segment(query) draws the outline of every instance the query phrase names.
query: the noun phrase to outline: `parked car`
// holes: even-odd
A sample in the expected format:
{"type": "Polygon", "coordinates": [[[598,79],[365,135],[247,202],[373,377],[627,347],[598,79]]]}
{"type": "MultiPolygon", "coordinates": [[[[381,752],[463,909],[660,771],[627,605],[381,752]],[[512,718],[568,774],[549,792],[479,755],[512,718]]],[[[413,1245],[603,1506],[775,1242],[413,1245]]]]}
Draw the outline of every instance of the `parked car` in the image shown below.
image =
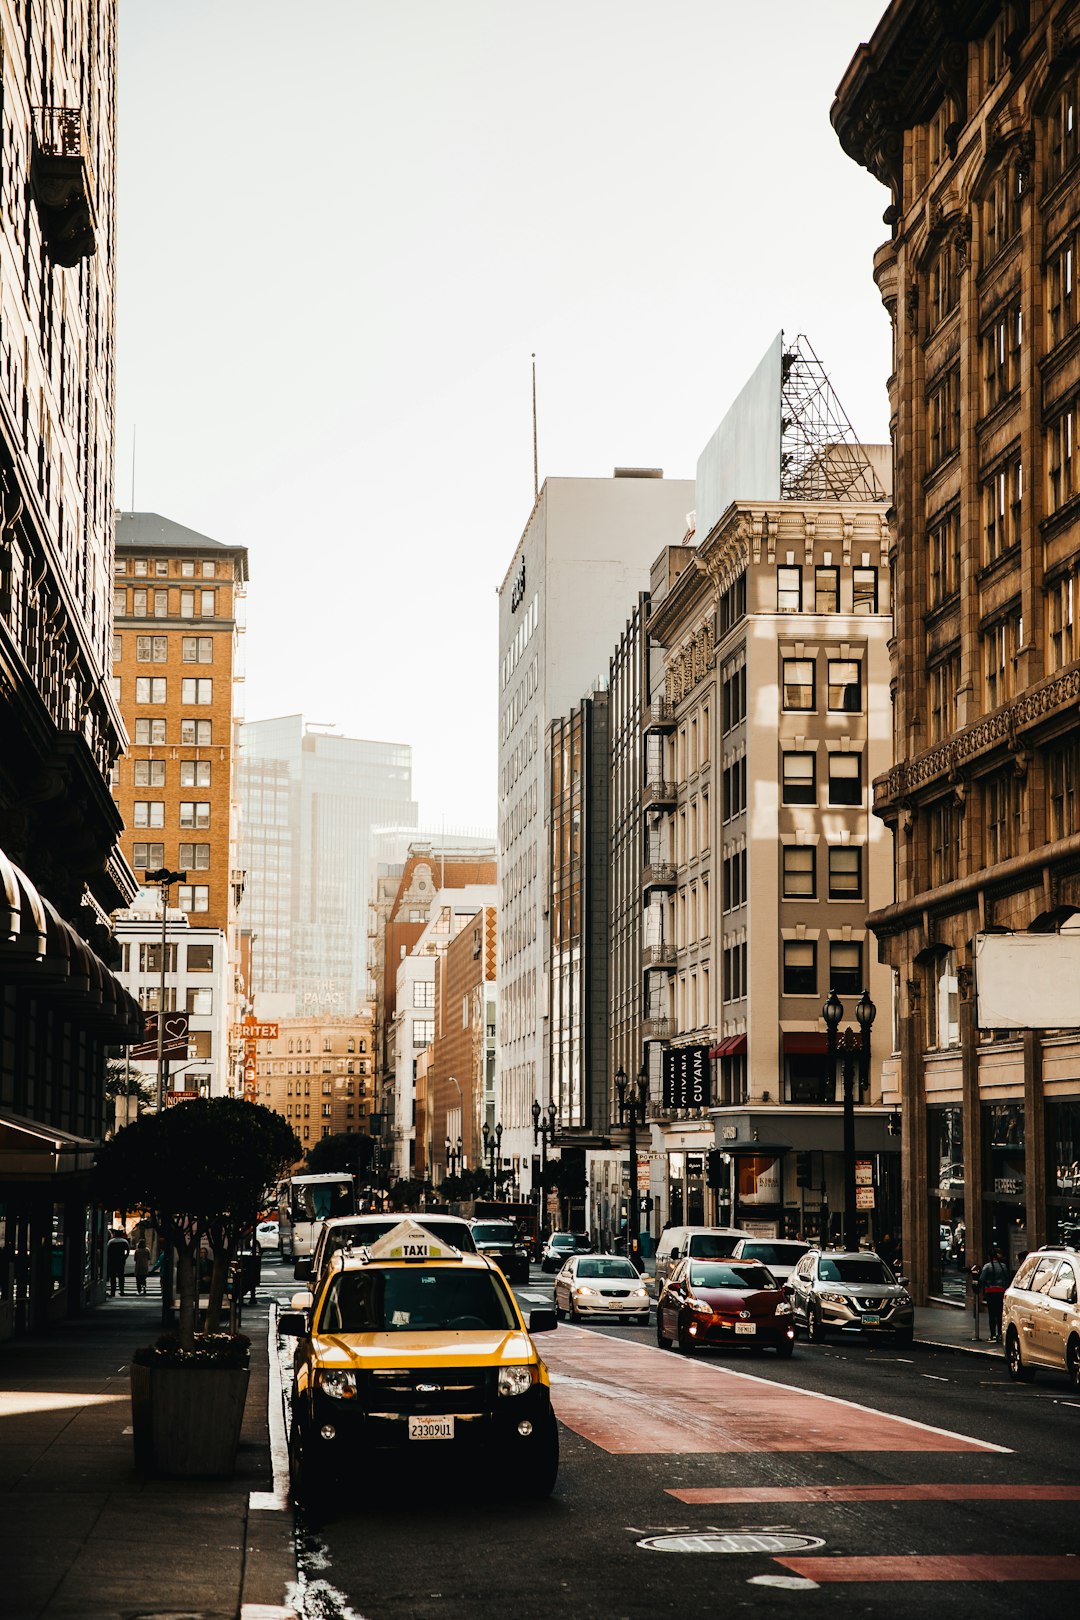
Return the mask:
{"type": "MultiPolygon", "coordinates": [[[[294,1264],[294,1277],[299,1280],[317,1281],[333,1253],[347,1245],[355,1248],[372,1243],[396,1227],[405,1217],[397,1213],[333,1217],[325,1221],[312,1256],[298,1258],[294,1264]]],[[[438,1213],[416,1213],[409,1217],[462,1252],[476,1254],[477,1248],[468,1222],[461,1217],[438,1213]]]]}
{"type": "Polygon", "coordinates": [[[799,1261],[788,1282],[796,1323],[804,1326],[810,1341],[820,1341],[830,1332],[870,1337],[891,1336],[899,1345],[913,1342],[914,1316],[912,1298],[881,1258],[870,1250],[809,1252],[799,1261]]]}
{"type": "Polygon", "coordinates": [[[501,1272],[486,1258],[442,1245],[414,1219],[404,1219],[369,1247],[344,1255],[317,1280],[310,1312],[288,1311],[279,1317],[279,1333],[296,1339],[291,1409],[290,1468],[294,1496],[319,1517],[333,1508],[338,1492],[360,1479],[379,1480],[380,1458],[395,1453],[423,1475],[443,1461],[456,1485],[465,1459],[481,1460],[489,1477],[522,1495],[539,1498],[552,1492],[558,1469],[558,1433],[550,1399],[549,1376],[531,1335],[557,1327],[552,1310],[533,1310],[527,1324],[501,1272]]]}
{"type": "Polygon", "coordinates": [[[528,1282],[530,1274],[529,1249],[520,1236],[516,1227],[512,1221],[474,1219],[469,1226],[478,1252],[485,1255],[497,1263],[510,1282],[528,1282]]]}
{"type": "Polygon", "coordinates": [[[1007,1370],[1011,1379],[1029,1381],[1039,1368],[1067,1373],[1074,1390],[1080,1391],[1080,1252],[1060,1244],[1033,1251],[1023,1260],[1004,1297],[1002,1327],[1007,1370]]]}
{"type": "Polygon", "coordinates": [[[280,1238],[278,1222],[267,1220],[258,1222],[256,1229],[256,1238],[264,1250],[273,1249],[278,1251],[280,1244],[280,1238]]]}
{"type": "Polygon", "coordinates": [[[589,1253],[593,1251],[594,1246],[588,1234],[558,1231],[551,1234],[544,1248],[541,1261],[541,1267],[544,1272],[558,1272],[571,1254],[589,1253]]]}
{"type": "Polygon", "coordinates": [[[743,1229],[684,1225],[667,1227],[662,1233],[658,1243],[654,1270],[655,1290],[658,1297],[677,1262],[683,1258],[718,1259],[730,1257],[739,1241],[752,1235],[743,1229]]]}
{"type": "Polygon", "coordinates": [[[629,1259],[613,1255],[587,1254],[573,1256],[565,1262],[555,1281],[554,1300],[556,1315],[560,1318],[567,1316],[573,1321],[586,1317],[629,1318],[645,1325],[649,1323],[650,1306],[649,1297],[640,1275],[629,1259]]]}
{"type": "Polygon", "coordinates": [[[786,1292],[767,1268],[757,1261],[729,1259],[707,1260],[683,1259],[676,1263],[657,1301],[657,1345],[666,1349],[676,1344],[686,1354],[707,1346],[772,1347],[780,1357],[791,1357],[794,1343],[792,1308],[786,1292]]]}
{"type": "Polygon", "coordinates": [[[811,1245],[801,1240],[783,1240],[777,1239],[743,1238],[734,1247],[731,1257],[756,1260],[765,1265],[781,1285],[787,1282],[799,1261],[811,1250],[811,1245]]]}

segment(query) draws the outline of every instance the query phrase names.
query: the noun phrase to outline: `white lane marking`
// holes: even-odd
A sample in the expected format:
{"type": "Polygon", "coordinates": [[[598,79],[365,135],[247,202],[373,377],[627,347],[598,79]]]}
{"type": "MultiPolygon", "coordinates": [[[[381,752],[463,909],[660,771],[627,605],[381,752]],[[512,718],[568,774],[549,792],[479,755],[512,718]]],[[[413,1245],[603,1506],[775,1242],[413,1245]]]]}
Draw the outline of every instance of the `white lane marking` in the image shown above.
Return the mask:
{"type": "Polygon", "coordinates": [[[775,1588],[794,1590],[814,1590],[819,1589],[819,1584],[808,1578],[796,1576],[789,1576],[764,1574],[748,1578],[748,1584],[752,1584],[775,1588]]]}
{"type": "Polygon", "coordinates": [[[940,1375],[920,1374],[919,1376],[932,1381],[949,1382],[950,1380],[946,1377],[940,1375]]]}
{"type": "Polygon", "coordinates": [[[277,1310],[272,1308],[269,1313],[267,1350],[269,1366],[268,1391],[268,1420],[270,1453],[273,1476],[273,1489],[269,1492],[253,1491],[249,1493],[249,1511],[283,1511],[289,1507],[289,1482],[288,1449],[284,1413],[285,1395],[280,1353],[277,1342],[277,1310]]]}
{"type": "Polygon", "coordinates": [[[518,1290],[520,1298],[531,1303],[550,1303],[553,1296],[551,1293],[540,1293],[522,1290],[518,1290]]]}
{"type": "MultiPolygon", "coordinates": [[[[786,1383],[783,1387],[828,1403],[863,1412],[875,1418],[887,1417],[893,1422],[927,1433],[964,1441],[981,1449],[1005,1455],[1014,1455],[1013,1449],[955,1431],[928,1424],[844,1398],[822,1393],[786,1383]]],[[[777,1386],[773,1381],[760,1376],[738,1371],[728,1366],[711,1366],[708,1362],[696,1361],[692,1364],[704,1372],[718,1372],[730,1378],[752,1382],[773,1392],[777,1386]]],[[[634,1353],[643,1353],[663,1357],[670,1367],[670,1352],[639,1341],[620,1341],[628,1344],[634,1353]]],[[[553,1382],[561,1378],[566,1382],[588,1386],[591,1381],[567,1377],[555,1371],[549,1363],[549,1373],[553,1382]]],[[[604,1385],[597,1384],[608,1396],[625,1397],[627,1392],[616,1383],[604,1385]]],[[[560,1327],[560,1332],[592,1333],[589,1329],[560,1327]]]]}

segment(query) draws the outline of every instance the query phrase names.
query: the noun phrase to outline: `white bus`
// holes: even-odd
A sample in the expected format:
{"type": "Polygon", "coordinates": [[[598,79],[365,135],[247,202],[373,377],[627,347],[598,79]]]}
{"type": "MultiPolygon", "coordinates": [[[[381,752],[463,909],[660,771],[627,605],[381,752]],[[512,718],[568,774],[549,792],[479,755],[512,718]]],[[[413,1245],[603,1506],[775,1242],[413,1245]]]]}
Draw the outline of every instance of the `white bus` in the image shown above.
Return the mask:
{"type": "Polygon", "coordinates": [[[281,1258],[307,1257],[312,1254],[324,1221],[332,1216],[349,1215],[356,1213],[355,1176],[346,1172],[315,1174],[298,1174],[282,1180],[278,1185],[279,1237],[281,1258]]]}

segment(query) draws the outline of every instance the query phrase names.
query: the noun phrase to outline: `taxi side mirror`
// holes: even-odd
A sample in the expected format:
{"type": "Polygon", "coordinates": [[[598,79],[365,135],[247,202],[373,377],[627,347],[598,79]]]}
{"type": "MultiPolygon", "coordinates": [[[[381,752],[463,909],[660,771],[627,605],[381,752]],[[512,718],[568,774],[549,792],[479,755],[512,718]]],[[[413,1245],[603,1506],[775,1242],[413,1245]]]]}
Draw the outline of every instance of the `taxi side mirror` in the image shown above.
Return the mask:
{"type": "Polygon", "coordinates": [[[530,1312],[528,1326],[530,1334],[534,1334],[554,1330],[558,1324],[558,1319],[554,1310],[538,1309],[530,1312]]]}
{"type": "Polygon", "coordinates": [[[308,1257],[296,1259],[294,1263],[294,1280],[306,1280],[310,1278],[312,1269],[312,1259],[308,1257]]]}
{"type": "Polygon", "coordinates": [[[288,1311],[280,1314],[278,1318],[278,1332],[283,1337],[303,1337],[307,1335],[308,1327],[306,1313],[299,1311],[288,1311]]]}

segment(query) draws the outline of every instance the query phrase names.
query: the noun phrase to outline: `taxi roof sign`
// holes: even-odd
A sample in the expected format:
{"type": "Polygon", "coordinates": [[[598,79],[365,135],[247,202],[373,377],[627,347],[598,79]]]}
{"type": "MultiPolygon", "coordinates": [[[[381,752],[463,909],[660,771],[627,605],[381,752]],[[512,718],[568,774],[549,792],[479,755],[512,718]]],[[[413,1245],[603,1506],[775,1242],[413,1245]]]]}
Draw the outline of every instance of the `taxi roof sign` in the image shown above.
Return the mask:
{"type": "Polygon", "coordinates": [[[440,1241],[419,1223],[405,1217],[400,1223],[375,1241],[367,1249],[368,1258],[372,1260],[460,1260],[461,1252],[448,1243],[440,1241]]]}

